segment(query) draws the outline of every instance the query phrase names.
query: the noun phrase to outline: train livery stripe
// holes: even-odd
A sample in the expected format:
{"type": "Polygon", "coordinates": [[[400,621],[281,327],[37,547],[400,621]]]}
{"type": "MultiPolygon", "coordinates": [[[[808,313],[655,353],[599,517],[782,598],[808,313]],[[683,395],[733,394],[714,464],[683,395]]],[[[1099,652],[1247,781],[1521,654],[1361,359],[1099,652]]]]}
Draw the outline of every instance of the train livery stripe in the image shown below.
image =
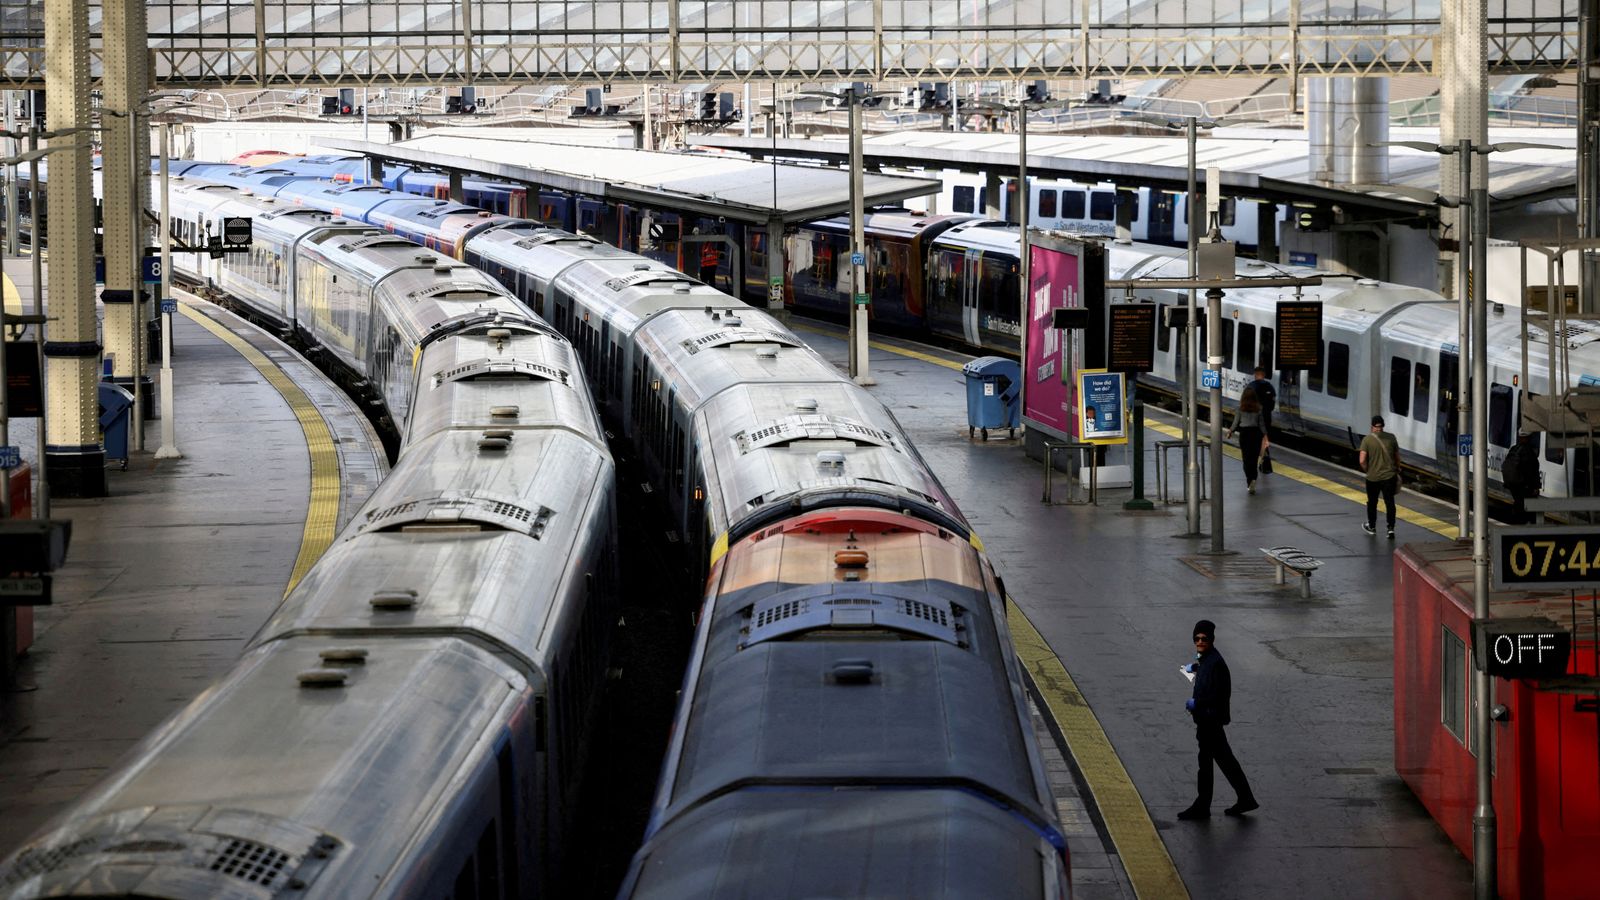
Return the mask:
{"type": "Polygon", "coordinates": [[[1065,752],[1069,753],[1079,768],[1138,898],[1188,898],[1188,892],[1135,786],[1090,707],[1059,658],[1020,608],[1007,598],[1007,619],[1015,649],[1047,709],[1066,739],[1065,752]]]}
{"type": "Polygon", "coordinates": [[[179,308],[183,315],[229,344],[250,362],[285,399],[302,428],[310,457],[311,483],[310,499],[300,548],[285,591],[287,597],[334,539],[340,496],[340,467],[330,429],[311,400],[282,369],[273,364],[261,351],[187,303],[180,303],[179,308]]]}
{"type": "MultiPolygon", "coordinates": [[[[1286,465],[1273,457],[1273,475],[1285,477],[1324,491],[1355,503],[1365,506],[1366,496],[1364,492],[1302,469],[1286,465]]],[[[1451,539],[1456,537],[1457,525],[1402,506],[1396,502],[1396,513],[1398,518],[1451,539]]],[[[1146,427],[1175,438],[1182,438],[1181,429],[1146,419],[1146,427]]],[[[1239,449],[1226,444],[1223,451],[1230,457],[1236,459],[1240,458],[1239,449]]]]}

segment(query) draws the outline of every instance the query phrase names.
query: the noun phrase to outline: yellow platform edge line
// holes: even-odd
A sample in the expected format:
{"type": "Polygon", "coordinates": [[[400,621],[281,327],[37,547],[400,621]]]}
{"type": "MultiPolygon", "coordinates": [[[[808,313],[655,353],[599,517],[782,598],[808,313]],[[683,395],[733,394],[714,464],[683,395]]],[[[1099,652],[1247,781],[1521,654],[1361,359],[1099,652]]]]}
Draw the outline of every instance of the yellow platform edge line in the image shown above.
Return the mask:
{"type": "MultiPolygon", "coordinates": [[[[1366,493],[1296,467],[1286,465],[1274,458],[1272,475],[1285,477],[1324,491],[1365,507],[1366,493]]],[[[1396,502],[1397,518],[1452,539],[1456,538],[1457,524],[1447,522],[1406,507],[1396,502]]],[[[1174,438],[1181,438],[1183,434],[1180,429],[1165,424],[1146,420],[1146,427],[1174,438]]],[[[1225,444],[1224,451],[1231,459],[1241,459],[1241,452],[1235,447],[1225,444]]]]}
{"type": "Polygon", "coordinates": [[[299,551],[285,591],[285,596],[292,592],[306,573],[332,542],[335,534],[340,497],[340,475],[339,462],[330,430],[320,413],[304,392],[284,371],[248,342],[187,303],[180,303],[179,308],[183,315],[229,344],[251,363],[284,398],[294,413],[302,429],[310,457],[311,483],[310,498],[299,551]]]}
{"type": "Polygon", "coordinates": [[[1056,654],[1019,606],[1007,598],[1007,618],[1017,656],[1032,679],[1051,716],[1067,740],[1064,749],[1077,763],[1137,897],[1152,900],[1185,900],[1190,896],[1136,788],[1092,710],[1056,654]]]}

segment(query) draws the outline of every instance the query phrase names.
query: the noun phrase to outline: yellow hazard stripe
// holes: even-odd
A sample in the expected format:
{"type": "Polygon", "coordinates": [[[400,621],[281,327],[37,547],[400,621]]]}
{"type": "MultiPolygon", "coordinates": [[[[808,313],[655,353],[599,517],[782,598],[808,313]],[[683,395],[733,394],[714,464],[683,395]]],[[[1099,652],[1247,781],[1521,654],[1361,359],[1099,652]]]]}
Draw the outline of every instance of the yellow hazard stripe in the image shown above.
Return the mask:
{"type": "MultiPolygon", "coordinates": [[[[1274,457],[1273,462],[1273,477],[1282,476],[1321,490],[1358,504],[1365,506],[1366,498],[1365,492],[1302,469],[1284,464],[1274,457]]],[[[1456,537],[1457,525],[1402,506],[1397,501],[1396,510],[1398,518],[1451,539],[1456,537]]],[[[1183,436],[1179,428],[1146,419],[1146,426],[1168,436],[1179,438],[1183,436]]],[[[1240,451],[1234,446],[1224,445],[1224,453],[1234,459],[1240,459],[1240,451]]]]}
{"type": "Polygon", "coordinates": [[[331,543],[335,533],[340,496],[340,478],[339,461],[330,430],[314,404],[293,380],[254,346],[186,303],[179,303],[182,314],[229,344],[251,363],[284,398],[301,426],[310,456],[311,480],[310,498],[300,548],[285,591],[286,597],[331,543]]]}
{"type": "Polygon", "coordinates": [[[1007,598],[1008,624],[1019,660],[1030,675],[1050,715],[1066,738],[1065,752],[1072,754],[1126,871],[1137,898],[1188,898],[1187,890],[1136,788],[1087,702],[1053,650],[1021,609],[1007,598]]]}

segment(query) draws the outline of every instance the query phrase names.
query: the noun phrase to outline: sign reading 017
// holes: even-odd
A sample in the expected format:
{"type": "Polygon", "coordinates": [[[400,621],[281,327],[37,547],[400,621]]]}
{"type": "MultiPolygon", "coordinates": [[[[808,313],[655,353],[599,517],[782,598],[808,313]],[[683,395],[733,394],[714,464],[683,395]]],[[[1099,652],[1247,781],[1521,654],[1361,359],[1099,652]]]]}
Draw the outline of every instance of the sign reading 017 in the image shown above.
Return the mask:
{"type": "Polygon", "coordinates": [[[1492,530],[1491,575],[1492,587],[1497,590],[1534,589],[1584,589],[1600,587],[1600,527],[1517,526],[1496,528],[1492,530]]]}

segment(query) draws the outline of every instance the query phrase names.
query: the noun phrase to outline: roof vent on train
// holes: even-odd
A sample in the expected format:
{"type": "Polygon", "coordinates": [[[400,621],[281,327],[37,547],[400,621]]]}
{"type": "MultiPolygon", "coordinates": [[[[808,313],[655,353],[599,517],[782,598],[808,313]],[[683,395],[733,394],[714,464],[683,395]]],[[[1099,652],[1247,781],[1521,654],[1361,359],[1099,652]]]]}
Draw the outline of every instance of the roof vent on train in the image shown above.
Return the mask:
{"type": "Polygon", "coordinates": [[[1364,288],[1376,288],[1380,287],[1380,282],[1374,279],[1367,278],[1363,278],[1356,281],[1357,286],[1364,288]]]}
{"type": "MultiPolygon", "coordinates": [[[[712,349],[725,347],[735,344],[780,345],[790,347],[799,346],[798,342],[780,333],[751,328],[731,327],[709,333],[699,338],[683,340],[682,346],[692,355],[703,349],[712,349]]],[[[724,325],[739,325],[738,320],[723,320],[724,325]]]]}
{"type": "Polygon", "coordinates": [[[739,645],[741,650],[772,640],[860,640],[863,631],[887,632],[884,639],[930,639],[965,648],[961,606],[887,583],[851,582],[832,582],[785,590],[757,602],[743,611],[746,618],[739,645]]]}
{"type": "Polygon", "coordinates": [[[359,533],[406,531],[425,531],[437,526],[468,527],[475,526],[482,530],[501,530],[521,533],[539,539],[554,515],[554,510],[541,506],[535,509],[481,494],[468,495],[457,491],[445,491],[434,495],[406,501],[367,514],[359,533]]]}
{"type": "Polygon", "coordinates": [[[555,230],[544,230],[513,242],[513,246],[523,249],[531,249],[538,246],[550,243],[567,240],[576,240],[584,244],[589,244],[589,242],[568,233],[555,230]]]}
{"type": "Polygon", "coordinates": [[[119,869],[128,865],[151,871],[165,870],[168,881],[176,884],[177,870],[192,870],[181,882],[199,893],[256,896],[265,888],[268,897],[305,891],[327,867],[341,842],[295,822],[245,810],[217,808],[181,819],[194,822],[186,827],[167,823],[179,820],[168,807],[132,827],[116,820],[124,814],[114,813],[86,827],[100,833],[55,846],[32,846],[18,854],[9,870],[0,870],[0,889],[8,889],[33,878],[76,869],[85,876],[102,866],[119,869]],[[270,845],[256,838],[270,834],[276,843],[270,845]]]}
{"type": "Polygon", "coordinates": [[[628,275],[609,279],[604,284],[614,291],[619,292],[627,288],[645,284],[691,284],[696,283],[686,276],[675,271],[663,269],[649,269],[628,275]]]}
{"type": "Polygon", "coordinates": [[[795,401],[794,408],[801,413],[815,413],[819,407],[818,401],[810,398],[806,398],[795,401]]]}
{"type": "MultiPolygon", "coordinates": [[[[388,233],[379,232],[366,236],[361,236],[347,244],[346,248],[350,250],[362,250],[377,247],[393,246],[415,248],[415,244],[405,239],[388,233]]],[[[430,256],[428,262],[433,261],[430,256]]]]}
{"type": "Polygon", "coordinates": [[[438,264],[433,267],[436,274],[443,275],[449,275],[452,271],[452,266],[445,264],[438,264]]]}
{"type": "Polygon", "coordinates": [[[816,440],[823,441],[849,441],[858,446],[876,446],[899,450],[894,435],[841,417],[816,414],[790,415],[774,423],[757,429],[735,433],[734,439],[742,454],[757,450],[788,446],[798,441],[816,440]]]}
{"type": "MultiPolygon", "coordinates": [[[[569,372],[528,360],[483,358],[458,365],[435,376],[435,387],[447,382],[462,382],[489,379],[500,381],[516,379],[553,381],[563,385],[569,384],[569,372]]],[[[519,408],[495,406],[491,411],[491,415],[497,418],[516,418],[519,408]]]]}

